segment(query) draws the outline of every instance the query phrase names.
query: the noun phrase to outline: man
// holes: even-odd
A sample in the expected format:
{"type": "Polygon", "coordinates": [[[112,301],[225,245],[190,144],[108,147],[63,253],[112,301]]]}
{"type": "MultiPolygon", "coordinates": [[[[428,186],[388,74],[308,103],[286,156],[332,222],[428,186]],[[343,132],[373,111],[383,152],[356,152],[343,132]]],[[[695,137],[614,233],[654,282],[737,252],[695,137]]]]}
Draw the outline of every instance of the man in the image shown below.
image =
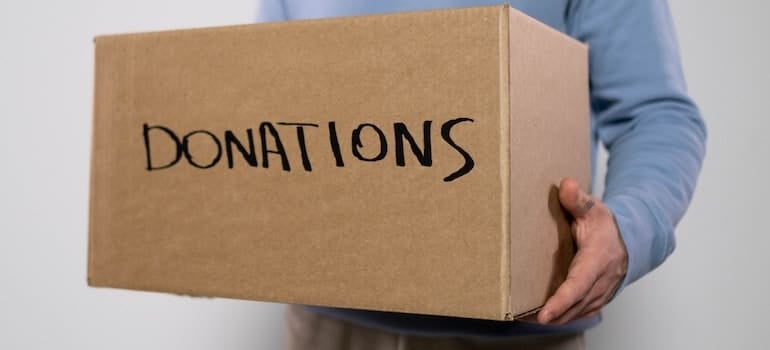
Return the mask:
{"type": "MultiPolygon", "coordinates": [[[[535,348],[564,349],[583,348],[582,331],[598,324],[600,309],[626,286],[657,267],[674,249],[674,228],[689,204],[705,151],[706,130],[697,108],[687,95],[679,61],[677,46],[667,2],[662,0],[513,0],[509,5],[589,45],[592,122],[592,150],[600,140],[610,153],[603,201],[582,192],[574,180],[568,178],[561,182],[559,195],[562,205],[575,219],[573,230],[578,249],[567,278],[536,316],[528,322],[502,322],[328,308],[291,306],[287,314],[291,348],[337,349],[474,348],[535,348]]],[[[499,4],[488,0],[315,0],[263,0],[259,20],[274,21],[499,4]]]]}

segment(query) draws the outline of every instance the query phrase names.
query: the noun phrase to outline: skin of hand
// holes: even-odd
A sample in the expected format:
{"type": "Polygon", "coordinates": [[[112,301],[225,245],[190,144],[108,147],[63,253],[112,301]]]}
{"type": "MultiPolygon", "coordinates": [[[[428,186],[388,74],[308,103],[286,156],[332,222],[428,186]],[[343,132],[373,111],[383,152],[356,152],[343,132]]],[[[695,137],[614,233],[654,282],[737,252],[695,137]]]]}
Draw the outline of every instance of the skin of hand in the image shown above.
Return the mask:
{"type": "Polygon", "coordinates": [[[537,321],[543,324],[563,324],[570,321],[595,315],[611,300],[624,278],[628,267],[628,255],[612,213],[600,200],[589,195],[580,189],[577,181],[571,178],[566,178],[561,181],[559,188],[559,198],[562,206],[572,217],[572,234],[577,247],[576,254],[570,266],[565,280],[537,314],[537,321]]]}

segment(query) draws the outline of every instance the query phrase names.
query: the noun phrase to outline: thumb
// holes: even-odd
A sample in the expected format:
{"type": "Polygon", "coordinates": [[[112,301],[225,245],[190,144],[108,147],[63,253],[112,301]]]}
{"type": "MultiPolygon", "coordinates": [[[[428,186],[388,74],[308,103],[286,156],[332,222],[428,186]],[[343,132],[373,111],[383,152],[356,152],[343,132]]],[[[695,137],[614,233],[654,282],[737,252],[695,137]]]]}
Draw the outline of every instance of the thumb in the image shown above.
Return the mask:
{"type": "Polygon", "coordinates": [[[568,177],[562,180],[559,187],[559,198],[562,205],[574,218],[584,218],[595,204],[596,204],[593,198],[583,191],[579,186],[578,182],[573,178],[568,177]]]}

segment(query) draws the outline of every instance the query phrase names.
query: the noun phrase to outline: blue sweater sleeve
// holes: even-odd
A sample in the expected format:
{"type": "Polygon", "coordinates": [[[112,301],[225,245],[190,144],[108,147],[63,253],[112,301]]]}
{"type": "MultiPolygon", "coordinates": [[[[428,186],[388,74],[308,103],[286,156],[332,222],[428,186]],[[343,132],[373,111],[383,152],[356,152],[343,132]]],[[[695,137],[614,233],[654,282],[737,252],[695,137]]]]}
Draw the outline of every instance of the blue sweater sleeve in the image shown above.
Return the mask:
{"type": "Polygon", "coordinates": [[[675,247],[674,228],[684,214],[692,196],[705,151],[706,129],[697,108],[686,92],[674,30],[668,4],[665,0],[575,0],[571,4],[568,23],[569,34],[589,44],[592,121],[594,135],[607,147],[609,155],[605,186],[604,201],[613,213],[629,256],[627,275],[620,289],[635,281],[661,264],[675,247]]]}
{"type": "Polygon", "coordinates": [[[256,17],[256,22],[268,22],[283,21],[288,20],[288,14],[287,16],[285,5],[283,0],[259,0],[258,2],[259,4],[256,17]]]}

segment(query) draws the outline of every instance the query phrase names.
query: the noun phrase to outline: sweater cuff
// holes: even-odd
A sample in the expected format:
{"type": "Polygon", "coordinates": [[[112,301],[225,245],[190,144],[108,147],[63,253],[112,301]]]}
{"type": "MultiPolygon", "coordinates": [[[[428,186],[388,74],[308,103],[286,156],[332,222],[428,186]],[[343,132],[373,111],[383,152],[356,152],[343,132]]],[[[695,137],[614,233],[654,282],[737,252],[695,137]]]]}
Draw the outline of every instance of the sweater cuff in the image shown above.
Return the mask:
{"type": "Polygon", "coordinates": [[[656,233],[656,223],[654,215],[643,201],[633,196],[624,194],[618,194],[605,199],[605,204],[613,214],[619,232],[626,249],[628,257],[627,271],[624,279],[613,297],[618,296],[625,287],[642,277],[657,265],[651,255],[651,239],[656,233]]]}

